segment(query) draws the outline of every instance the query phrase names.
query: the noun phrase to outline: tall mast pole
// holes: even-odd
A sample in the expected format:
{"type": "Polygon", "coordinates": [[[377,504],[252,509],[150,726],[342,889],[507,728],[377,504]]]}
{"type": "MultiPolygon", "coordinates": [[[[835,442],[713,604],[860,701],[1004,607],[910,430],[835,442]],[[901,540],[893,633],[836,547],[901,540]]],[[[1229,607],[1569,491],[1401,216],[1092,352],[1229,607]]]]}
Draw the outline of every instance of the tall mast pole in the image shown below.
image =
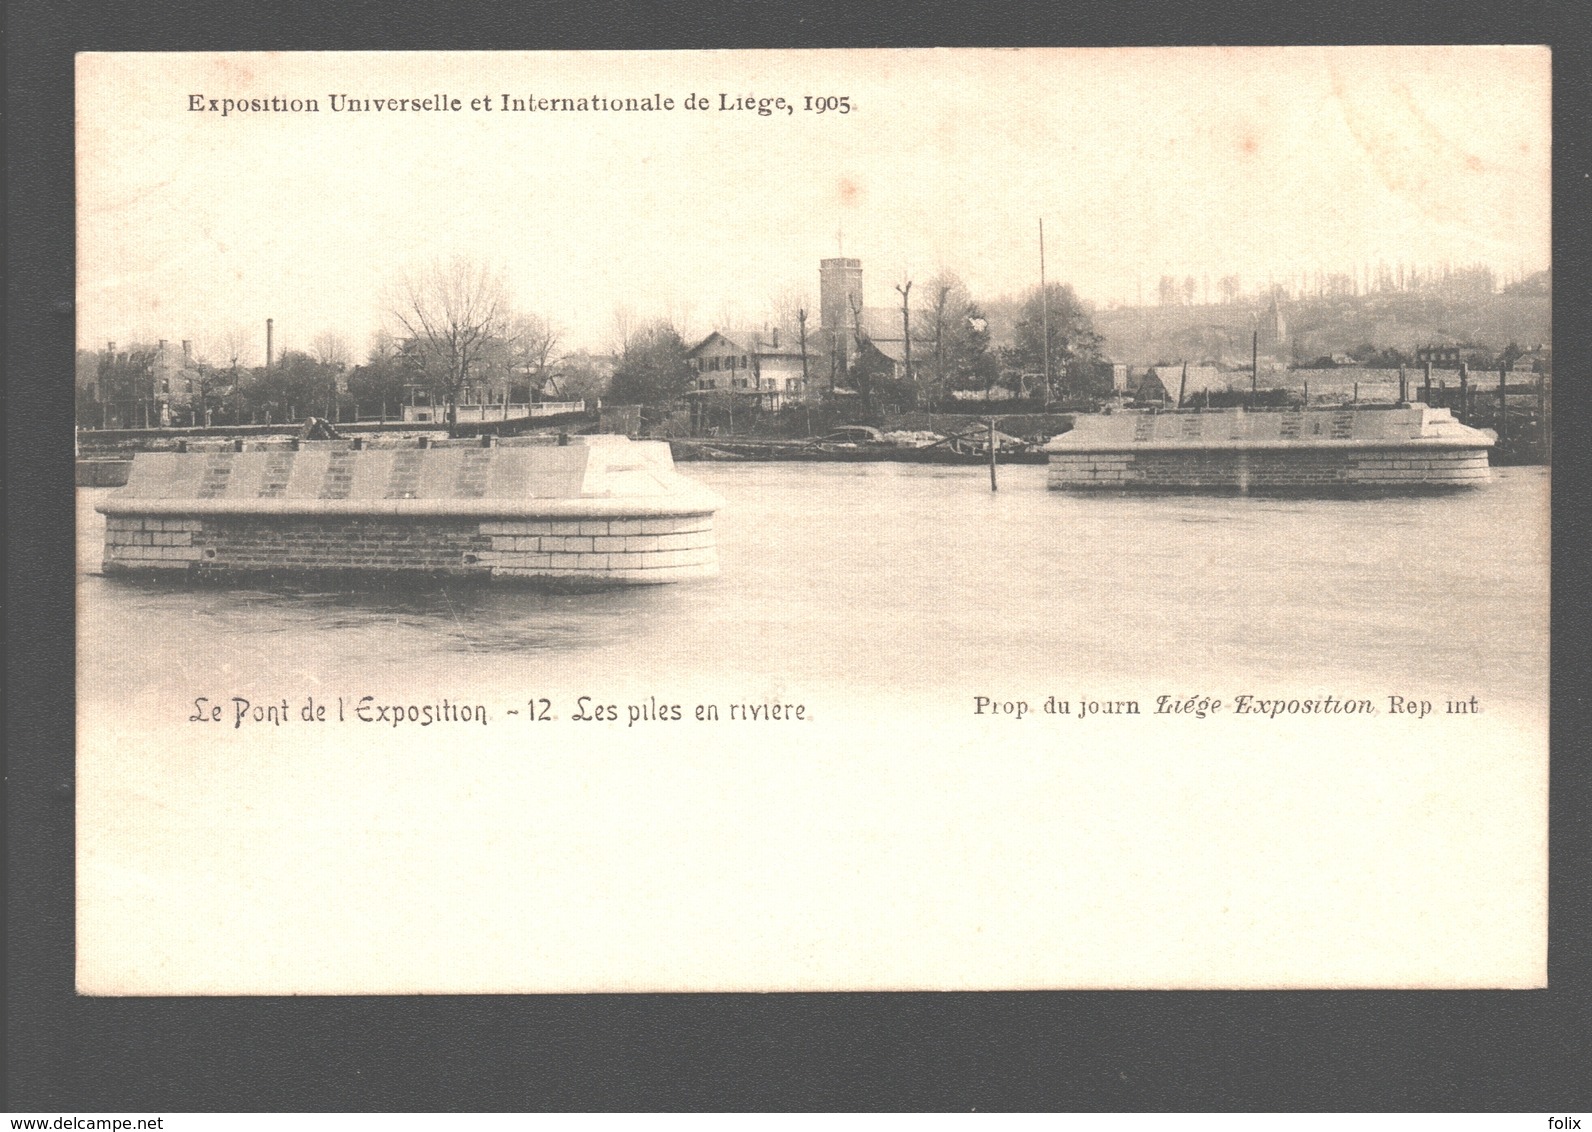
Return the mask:
{"type": "Polygon", "coordinates": [[[1048,311],[1048,289],[1046,281],[1045,258],[1045,248],[1043,222],[1042,216],[1039,220],[1039,240],[1041,283],[1044,374],[1044,403],[1048,407],[1051,391],[1050,350],[1048,311]]]}
{"type": "Polygon", "coordinates": [[[915,407],[921,408],[921,399],[918,395],[916,384],[913,380],[910,340],[909,309],[908,300],[912,282],[909,278],[903,285],[897,285],[896,288],[902,297],[903,342],[905,379],[913,387],[915,407]]]}

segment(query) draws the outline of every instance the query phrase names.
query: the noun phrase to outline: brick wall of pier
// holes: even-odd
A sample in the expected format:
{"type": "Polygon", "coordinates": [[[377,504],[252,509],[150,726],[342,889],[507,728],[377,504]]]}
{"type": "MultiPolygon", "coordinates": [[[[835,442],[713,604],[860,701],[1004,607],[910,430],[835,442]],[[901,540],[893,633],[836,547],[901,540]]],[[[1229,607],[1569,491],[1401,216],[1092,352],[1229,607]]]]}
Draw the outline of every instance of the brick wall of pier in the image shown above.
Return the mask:
{"type": "Polygon", "coordinates": [[[645,518],[474,520],[434,516],[407,518],[288,516],[107,516],[105,572],[190,571],[198,574],[349,571],[637,583],[643,584],[712,576],[718,571],[713,515],[645,518]]]}
{"type": "Polygon", "coordinates": [[[1488,482],[1490,471],[1485,449],[1300,449],[1284,450],[1245,450],[1241,449],[1051,452],[1047,479],[1050,487],[1070,490],[1143,488],[1153,490],[1267,488],[1304,490],[1342,488],[1461,487],[1488,482]]]}

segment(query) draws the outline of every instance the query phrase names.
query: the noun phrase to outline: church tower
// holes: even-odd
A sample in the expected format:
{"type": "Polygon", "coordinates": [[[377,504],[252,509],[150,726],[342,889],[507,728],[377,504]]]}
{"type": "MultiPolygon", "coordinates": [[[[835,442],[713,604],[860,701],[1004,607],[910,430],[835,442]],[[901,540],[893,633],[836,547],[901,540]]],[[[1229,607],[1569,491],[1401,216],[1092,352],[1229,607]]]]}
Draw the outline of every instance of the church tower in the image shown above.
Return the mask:
{"type": "Polygon", "coordinates": [[[862,306],[862,270],[860,258],[827,258],[820,261],[820,325],[821,339],[830,358],[835,359],[840,372],[848,371],[856,356],[856,347],[853,306],[860,310],[862,306]]]}

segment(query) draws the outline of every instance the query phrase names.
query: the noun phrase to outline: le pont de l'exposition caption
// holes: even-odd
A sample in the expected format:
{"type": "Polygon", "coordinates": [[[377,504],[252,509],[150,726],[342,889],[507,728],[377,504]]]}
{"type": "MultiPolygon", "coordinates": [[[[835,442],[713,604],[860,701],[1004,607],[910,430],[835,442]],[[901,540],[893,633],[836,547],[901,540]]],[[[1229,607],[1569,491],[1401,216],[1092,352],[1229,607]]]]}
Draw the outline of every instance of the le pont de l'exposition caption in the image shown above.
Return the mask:
{"type": "Polygon", "coordinates": [[[450,114],[455,113],[585,113],[736,112],[766,117],[803,113],[848,115],[855,107],[849,95],[765,96],[723,93],[713,94],[692,93],[681,97],[659,95],[550,97],[517,96],[504,93],[463,98],[441,93],[415,97],[364,97],[347,94],[331,94],[324,98],[246,98],[212,97],[202,93],[188,94],[186,108],[189,112],[215,113],[223,117],[276,113],[450,114]]]}
{"type": "MultiPolygon", "coordinates": [[[[495,718],[537,723],[561,720],[621,724],[631,727],[646,723],[807,722],[813,715],[803,703],[745,702],[683,704],[660,701],[655,695],[636,702],[604,702],[601,697],[581,696],[557,706],[546,696],[489,711],[485,704],[443,699],[425,704],[368,696],[274,698],[262,701],[236,695],[229,697],[195,696],[186,721],[240,729],[251,724],[284,725],[294,723],[361,723],[387,726],[465,724],[486,725],[495,718]]],[[[1059,700],[1052,695],[1042,703],[982,696],[972,697],[972,715],[1020,720],[1026,717],[1169,716],[1203,719],[1225,714],[1275,719],[1280,716],[1377,715],[1423,719],[1436,714],[1475,716],[1484,710],[1478,697],[1425,699],[1390,694],[1383,708],[1367,699],[1332,696],[1270,699],[1243,694],[1227,699],[1201,695],[1181,697],[1162,695],[1142,708],[1139,700],[1059,700]]]]}
{"type": "Polygon", "coordinates": [[[235,730],[254,724],[281,726],[296,723],[341,723],[376,724],[388,727],[458,724],[486,726],[490,721],[509,720],[538,723],[562,720],[618,724],[631,727],[646,723],[699,722],[807,722],[811,717],[806,704],[767,702],[686,704],[661,702],[656,696],[630,703],[604,702],[601,697],[581,696],[556,706],[549,697],[532,698],[510,707],[494,707],[446,698],[424,704],[368,695],[353,696],[278,698],[262,701],[234,695],[230,697],[195,697],[187,722],[218,725],[235,730]]]}

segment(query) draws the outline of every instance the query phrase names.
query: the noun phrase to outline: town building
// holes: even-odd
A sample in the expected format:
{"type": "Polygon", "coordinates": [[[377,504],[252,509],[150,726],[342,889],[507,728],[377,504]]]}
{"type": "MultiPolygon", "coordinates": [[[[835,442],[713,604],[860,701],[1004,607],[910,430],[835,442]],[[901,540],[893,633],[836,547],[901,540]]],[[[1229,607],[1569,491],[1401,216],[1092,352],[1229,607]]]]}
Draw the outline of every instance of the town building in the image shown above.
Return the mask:
{"type": "Polygon", "coordinates": [[[193,356],[191,340],[182,340],[180,347],[163,338],[154,347],[135,345],[119,352],[113,340],[96,359],[94,377],[82,382],[79,391],[79,422],[98,427],[150,427],[204,424],[205,377],[193,356]]]}
{"type": "MultiPolygon", "coordinates": [[[[693,372],[693,394],[699,398],[720,394],[726,394],[772,411],[806,400],[809,383],[804,373],[804,355],[799,343],[781,342],[780,332],[776,329],[769,332],[739,330],[715,331],[687,352],[687,362],[693,372]]],[[[805,360],[806,369],[810,373],[822,358],[809,352],[805,360]]]]}
{"type": "Polygon", "coordinates": [[[805,344],[787,329],[715,329],[686,353],[693,376],[691,396],[700,402],[712,397],[731,396],[737,402],[775,411],[828,393],[856,396],[857,384],[853,374],[859,367],[900,381],[929,369],[935,345],[921,310],[912,311],[910,349],[900,306],[866,307],[861,259],[845,257],[821,259],[817,326],[810,324],[805,344]]]}
{"type": "Polygon", "coordinates": [[[1431,364],[1434,369],[1458,369],[1461,362],[1461,348],[1456,345],[1430,345],[1417,348],[1415,355],[1417,365],[1431,364]]]}
{"type": "Polygon", "coordinates": [[[1523,352],[1515,359],[1511,368],[1515,372],[1530,372],[1542,374],[1552,374],[1552,353],[1550,347],[1540,344],[1523,352]]]}

